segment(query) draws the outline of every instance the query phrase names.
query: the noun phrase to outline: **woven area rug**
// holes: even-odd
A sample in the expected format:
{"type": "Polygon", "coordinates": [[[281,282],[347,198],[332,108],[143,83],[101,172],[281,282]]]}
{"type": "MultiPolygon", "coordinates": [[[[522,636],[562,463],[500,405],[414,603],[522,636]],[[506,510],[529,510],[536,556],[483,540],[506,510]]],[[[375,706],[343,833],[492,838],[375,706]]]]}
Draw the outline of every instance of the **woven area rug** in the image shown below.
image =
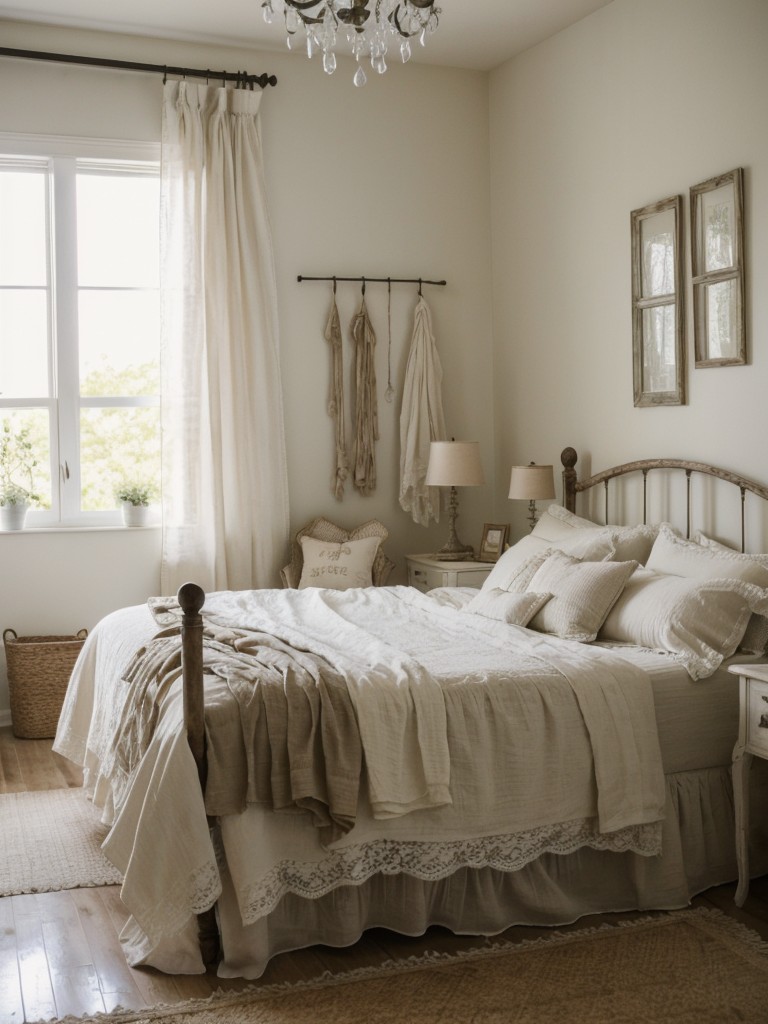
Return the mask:
{"type": "Polygon", "coordinates": [[[121,883],[121,875],[106,859],[99,848],[106,834],[98,819],[98,814],[82,789],[73,788],[0,795],[0,896],[121,883]]]}
{"type": "Polygon", "coordinates": [[[619,925],[562,934],[522,944],[506,944],[458,955],[435,954],[297,985],[266,987],[235,995],[220,993],[208,1000],[188,1002],[172,1007],[80,1018],[67,1018],[67,1022],[194,1024],[502,1024],[727,1024],[764,1024],[768,1019],[768,946],[757,935],[717,911],[702,909],[681,911],[619,925]]]}

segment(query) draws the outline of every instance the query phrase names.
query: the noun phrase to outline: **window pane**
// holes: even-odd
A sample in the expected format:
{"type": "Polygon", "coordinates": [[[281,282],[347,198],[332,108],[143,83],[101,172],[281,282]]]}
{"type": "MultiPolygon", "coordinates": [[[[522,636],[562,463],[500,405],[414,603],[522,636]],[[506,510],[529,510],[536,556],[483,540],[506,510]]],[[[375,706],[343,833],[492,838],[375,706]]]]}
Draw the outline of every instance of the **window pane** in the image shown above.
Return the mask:
{"type": "Polygon", "coordinates": [[[705,272],[715,271],[732,267],[734,263],[734,245],[736,218],[735,209],[734,186],[730,183],[699,195],[698,200],[703,250],[700,254],[700,264],[705,272]]]}
{"type": "Polygon", "coordinates": [[[0,247],[0,285],[47,286],[46,231],[46,194],[47,176],[42,172],[2,171],[0,175],[0,237],[3,243],[0,247]]]}
{"type": "Polygon", "coordinates": [[[0,410],[0,444],[3,456],[2,462],[5,467],[7,453],[8,470],[3,472],[0,483],[5,484],[13,483],[35,496],[33,507],[51,508],[51,495],[49,414],[47,409],[7,409],[0,410]]]}
{"type": "Polygon", "coordinates": [[[0,395],[4,398],[35,398],[48,396],[48,366],[47,361],[48,325],[47,292],[41,289],[20,290],[14,289],[0,290],[0,395]]]}
{"type": "Polygon", "coordinates": [[[644,309],[642,316],[643,324],[643,390],[647,392],[673,392],[676,388],[675,359],[675,303],[644,309]]]}
{"type": "Polygon", "coordinates": [[[733,359],[739,356],[740,334],[739,328],[740,318],[740,310],[738,281],[733,279],[705,286],[706,315],[705,319],[708,348],[707,359],[733,359]]]}
{"type": "Polygon", "coordinates": [[[159,394],[159,296],[158,292],[130,291],[81,291],[79,301],[80,357],[80,393],[84,396],[146,396],[159,394]]]}
{"type": "Polygon", "coordinates": [[[103,287],[157,287],[159,276],[159,181],[158,177],[125,176],[79,173],[77,177],[78,278],[80,286],[103,287]]]}
{"type": "Polygon", "coordinates": [[[672,294],[675,290],[674,270],[675,254],[674,246],[675,232],[675,210],[669,209],[657,213],[651,217],[645,218],[641,223],[642,285],[642,297],[654,297],[672,294]]]}
{"type": "Polygon", "coordinates": [[[159,491],[160,477],[160,436],[158,407],[135,408],[89,408],[81,410],[80,426],[81,480],[82,493],[81,506],[84,511],[114,510],[118,506],[114,496],[114,488],[123,480],[150,481],[159,491]]]}

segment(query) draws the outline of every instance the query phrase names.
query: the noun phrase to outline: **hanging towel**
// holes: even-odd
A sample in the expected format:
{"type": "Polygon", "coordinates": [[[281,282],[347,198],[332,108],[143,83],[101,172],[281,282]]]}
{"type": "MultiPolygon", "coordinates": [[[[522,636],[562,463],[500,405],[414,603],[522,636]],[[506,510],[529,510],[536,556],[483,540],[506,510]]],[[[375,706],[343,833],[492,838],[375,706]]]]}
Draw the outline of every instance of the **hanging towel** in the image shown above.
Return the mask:
{"type": "Polygon", "coordinates": [[[349,465],[345,437],[346,430],[344,406],[342,337],[338,310],[334,294],[331,308],[325,330],[325,339],[331,346],[331,380],[328,404],[328,413],[335,421],[335,466],[332,484],[332,492],[338,501],[343,499],[345,483],[348,475],[349,465]]]}
{"type": "Polygon", "coordinates": [[[353,318],[351,326],[352,335],[355,343],[356,387],[355,450],[353,484],[364,495],[370,495],[376,486],[375,441],[379,438],[374,357],[375,353],[376,337],[369,319],[364,296],[360,308],[353,318]]]}
{"type": "Polygon", "coordinates": [[[400,506],[411,513],[414,522],[427,526],[431,517],[439,522],[440,500],[440,488],[425,485],[431,440],[447,440],[441,393],[442,371],[433,333],[430,310],[424,298],[420,296],[415,310],[413,335],[406,370],[400,421],[400,506]]]}

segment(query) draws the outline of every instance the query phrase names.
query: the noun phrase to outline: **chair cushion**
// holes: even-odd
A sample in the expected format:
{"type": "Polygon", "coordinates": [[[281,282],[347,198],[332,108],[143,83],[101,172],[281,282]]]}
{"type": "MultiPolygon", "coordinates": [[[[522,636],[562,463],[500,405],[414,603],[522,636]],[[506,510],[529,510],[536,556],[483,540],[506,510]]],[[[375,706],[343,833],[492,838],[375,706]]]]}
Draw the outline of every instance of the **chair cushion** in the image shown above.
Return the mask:
{"type": "Polygon", "coordinates": [[[379,520],[371,520],[350,530],[341,527],[322,517],[318,517],[297,532],[291,547],[291,560],[281,571],[281,578],[286,587],[297,588],[300,584],[304,559],[301,544],[301,537],[310,537],[318,540],[336,543],[373,537],[380,538],[379,546],[374,558],[371,572],[373,585],[384,586],[395,564],[382,551],[381,546],[388,537],[388,530],[379,520]]]}

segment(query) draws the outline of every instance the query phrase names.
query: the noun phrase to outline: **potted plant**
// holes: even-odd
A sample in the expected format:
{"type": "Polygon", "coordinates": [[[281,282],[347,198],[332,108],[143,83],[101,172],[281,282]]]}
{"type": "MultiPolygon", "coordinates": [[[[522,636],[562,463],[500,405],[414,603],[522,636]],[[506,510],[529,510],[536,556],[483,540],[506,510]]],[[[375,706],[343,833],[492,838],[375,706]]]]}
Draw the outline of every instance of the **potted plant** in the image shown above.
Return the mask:
{"type": "Polygon", "coordinates": [[[123,519],[126,526],[133,527],[146,525],[148,521],[150,506],[156,495],[156,489],[153,483],[148,481],[126,481],[117,486],[115,496],[122,508],[123,519]]]}
{"type": "Polygon", "coordinates": [[[7,418],[2,421],[0,432],[0,530],[19,530],[23,528],[27,511],[30,505],[39,501],[39,496],[35,493],[34,480],[34,469],[39,464],[34,455],[33,446],[29,439],[30,428],[26,426],[14,430],[10,420],[7,418]]]}

